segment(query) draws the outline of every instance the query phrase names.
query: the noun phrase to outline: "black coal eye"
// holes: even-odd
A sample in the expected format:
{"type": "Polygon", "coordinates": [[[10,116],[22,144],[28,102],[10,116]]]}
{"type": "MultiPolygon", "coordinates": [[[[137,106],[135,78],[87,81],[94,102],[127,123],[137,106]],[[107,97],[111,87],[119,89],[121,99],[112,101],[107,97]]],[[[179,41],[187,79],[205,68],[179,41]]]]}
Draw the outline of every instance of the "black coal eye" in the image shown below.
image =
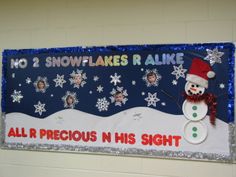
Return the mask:
{"type": "Polygon", "coordinates": [[[194,87],[196,85],[191,85],[191,87],[194,87]]]}
{"type": "Polygon", "coordinates": [[[188,94],[189,93],[192,91],[188,90],[188,94]]]}
{"type": "Polygon", "coordinates": [[[200,95],[202,92],[203,91],[199,91],[200,95]]]}
{"type": "Polygon", "coordinates": [[[199,85],[196,85],[196,87],[199,87],[199,85]]]}

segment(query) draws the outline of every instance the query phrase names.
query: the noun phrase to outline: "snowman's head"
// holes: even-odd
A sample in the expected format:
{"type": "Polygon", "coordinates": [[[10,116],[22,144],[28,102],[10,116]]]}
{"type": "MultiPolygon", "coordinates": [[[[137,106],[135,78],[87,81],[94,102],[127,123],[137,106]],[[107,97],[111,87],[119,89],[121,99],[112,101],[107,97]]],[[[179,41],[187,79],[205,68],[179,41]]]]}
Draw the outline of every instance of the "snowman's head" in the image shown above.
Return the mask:
{"type": "Polygon", "coordinates": [[[186,94],[191,96],[196,95],[201,95],[205,92],[205,88],[199,85],[189,81],[185,84],[185,90],[186,94]]]}

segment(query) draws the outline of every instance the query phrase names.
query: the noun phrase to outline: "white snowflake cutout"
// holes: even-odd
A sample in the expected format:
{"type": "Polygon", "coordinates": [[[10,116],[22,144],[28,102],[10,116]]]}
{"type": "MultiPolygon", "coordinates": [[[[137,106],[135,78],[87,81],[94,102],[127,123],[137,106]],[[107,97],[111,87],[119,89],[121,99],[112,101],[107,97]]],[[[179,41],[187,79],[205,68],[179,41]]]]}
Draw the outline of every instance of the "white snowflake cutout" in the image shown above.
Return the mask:
{"type": "Polygon", "coordinates": [[[153,69],[151,70],[147,69],[145,72],[144,76],[142,78],[144,82],[145,82],[147,87],[156,86],[160,85],[159,84],[160,79],[161,81],[162,76],[158,73],[157,69],[153,69]]]}
{"type": "Polygon", "coordinates": [[[96,83],[99,79],[99,77],[98,76],[94,76],[93,79],[96,83]]]}
{"type": "Polygon", "coordinates": [[[75,86],[73,87],[76,88],[80,88],[80,86],[83,87],[86,83],[86,78],[87,80],[86,73],[83,73],[83,70],[80,70],[76,69],[78,70],[74,71],[70,74],[71,78],[68,80],[70,80],[70,84],[75,86]]]}
{"type": "Polygon", "coordinates": [[[63,88],[63,84],[66,83],[66,80],[64,80],[64,75],[61,75],[61,76],[57,74],[57,78],[53,79],[53,80],[55,83],[55,87],[59,87],[58,86],[62,88],[63,88]]]}
{"type": "Polygon", "coordinates": [[[13,94],[11,96],[13,100],[12,99],[13,103],[15,102],[20,103],[20,102],[23,97],[23,94],[22,96],[21,91],[18,91],[14,90],[13,94]]]}
{"type": "Polygon", "coordinates": [[[115,106],[122,106],[122,104],[125,105],[128,100],[127,96],[128,96],[127,90],[124,90],[123,87],[118,87],[117,85],[116,90],[114,87],[110,93],[111,95],[110,100],[111,98],[111,103],[115,103],[115,106]]]}
{"type": "Polygon", "coordinates": [[[39,113],[40,117],[44,111],[45,112],[46,112],[45,105],[46,104],[42,104],[39,100],[37,105],[34,105],[35,109],[35,113],[39,113]]]}
{"type": "Polygon", "coordinates": [[[117,73],[114,73],[113,77],[112,75],[110,75],[111,81],[109,82],[114,84],[115,87],[117,84],[117,83],[121,83],[121,79],[120,81],[121,75],[117,75],[117,73]]]}
{"type": "Polygon", "coordinates": [[[47,88],[49,87],[49,85],[47,81],[47,77],[44,77],[38,76],[37,79],[33,84],[36,90],[36,92],[40,92],[45,93],[47,88]]]}
{"type": "Polygon", "coordinates": [[[148,92],[148,97],[145,98],[145,101],[147,101],[147,106],[150,107],[148,106],[152,106],[156,107],[156,103],[161,100],[158,98],[157,97],[157,93],[152,94],[148,92]]]}
{"type": "Polygon", "coordinates": [[[100,84],[97,88],[97,92],[101,93],[102,91],[103,93],[103,88],[100,84]]]}
{"type": "Polygon", "coordinates": [[[180,77],[185,78],[185,73],[187,70],[188,69],[184,69],[182,65],[183,64],[179,65],[178,67],[176,66],[172,66],[174,67],[174,71],[170,74],[175,75],[177,81],[180,77]]]}
{"type": "Polygon", "coordinates": [[[177,85],[179,83],[175,80],[173,80],[172,83],[173,85],[177,85]]]}
{"type": "Polygon", "coordinates": [[[62,101],[64,102],[64,108],[72,108],[72,109],[74,108],[77,103],[78,105],[79,99],[78,101],[77,96],[75,92],[71,92],[67,91],[65,95],[62,97],[62,101]]]}
{"type": "Polygon", "coordinates": [[[210,61],[210,65],[212,66],[216,63],[222,63],[221,58],[224,54],[224,52],[220,52],[219,53],[218,48],[214,48],[213,50],[207,49],[206,48],[207,54],[207,55],[204,59],[208,61],[210,61]]]}
{"type": "Polygon", "coordinates": [[[25,81],[26,81],[27,84],[30,84],[32,82],[31,79],[32,78],[27,77],[25,81]]]}
{"type": "Polygon", "coordinates": [[[104,98],[98,98],[96,105],[97,109],[98,107],[99,112],[104,111],[108,111],[109,104],[111,104],[107,101],[106,97],[102,97],[104,98]]]}

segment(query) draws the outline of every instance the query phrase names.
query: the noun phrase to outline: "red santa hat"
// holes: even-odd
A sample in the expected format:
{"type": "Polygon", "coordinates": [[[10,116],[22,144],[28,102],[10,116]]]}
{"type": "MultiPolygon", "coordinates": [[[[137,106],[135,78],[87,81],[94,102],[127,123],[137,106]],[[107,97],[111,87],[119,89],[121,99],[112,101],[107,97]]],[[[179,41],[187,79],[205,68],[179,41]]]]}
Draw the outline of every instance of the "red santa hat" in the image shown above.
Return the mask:
{"type": "Polygon", "coordinates": [[[194,58],[192,61],[192,64],[187,75],[186,80],[192,82],[201,86],[205,88],[208,88],[208,80],[209,78],[213,78],[215,77],[215,73],[212,70],[212,69],[209,64],[198,58],[194,58]]]}

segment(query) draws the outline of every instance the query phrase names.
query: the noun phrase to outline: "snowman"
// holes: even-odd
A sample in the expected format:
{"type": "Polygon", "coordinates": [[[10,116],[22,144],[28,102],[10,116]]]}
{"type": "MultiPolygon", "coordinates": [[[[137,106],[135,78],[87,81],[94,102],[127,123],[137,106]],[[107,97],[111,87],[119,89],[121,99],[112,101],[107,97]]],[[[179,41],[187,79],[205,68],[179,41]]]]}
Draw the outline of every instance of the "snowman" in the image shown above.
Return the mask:
{"type": "Polygon", "coordinates": [[[184,126],[184,137],[189,143],[193,144],[197,144],[201,143],[206,139],[207,135],[207,125],[201,120],[206,119],[209,107],[210,111],[210,122],[214,125],[215,121],[216,107],[216,100],[214,94],[205,93],[205,91],[208,87],[208,79],[214,78],[215,74],[212,70],[209,64],[198,58],[193,59],[193,60],[186,78],[187,83],[185,85],[185,100],[182,106],[183,113],[188,121],[184,126]]]}

